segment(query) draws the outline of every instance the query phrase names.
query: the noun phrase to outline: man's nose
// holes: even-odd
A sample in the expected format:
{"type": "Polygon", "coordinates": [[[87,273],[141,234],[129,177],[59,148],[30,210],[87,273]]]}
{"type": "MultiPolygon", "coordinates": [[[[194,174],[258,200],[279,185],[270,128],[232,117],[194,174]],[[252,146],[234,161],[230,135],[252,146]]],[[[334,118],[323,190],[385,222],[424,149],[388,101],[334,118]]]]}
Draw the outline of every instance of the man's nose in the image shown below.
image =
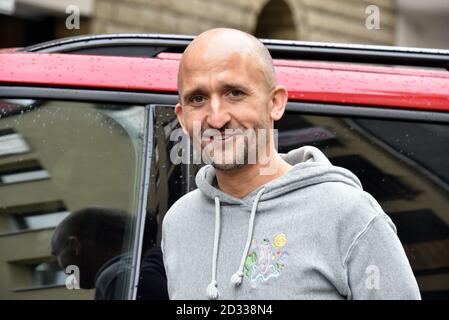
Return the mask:
{"type": "Polygon", "coordinates": [[[207,120],[208,125],[212,128],[219,129],[225,127],[225,126],[231,119],[231,117],[227,109],[224,105],[219,97],[211,97],[210,104],[210,108],[207,120]]]}

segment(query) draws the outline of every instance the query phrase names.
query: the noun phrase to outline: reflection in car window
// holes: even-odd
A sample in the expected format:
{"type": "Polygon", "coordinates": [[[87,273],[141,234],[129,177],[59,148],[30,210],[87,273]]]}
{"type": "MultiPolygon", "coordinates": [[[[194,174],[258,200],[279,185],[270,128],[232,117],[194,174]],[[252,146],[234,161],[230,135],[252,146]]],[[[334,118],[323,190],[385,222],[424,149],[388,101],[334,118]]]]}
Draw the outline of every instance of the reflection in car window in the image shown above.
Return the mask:
{"type": "Polygon", "coordinates": [[[91,299],[95,297],[103,299],[117,299],[126,298],[129,291],[133,226],[137,213],[139,191],[141,187],[141,170],[143,151],[145,109],[141,106],[118,105],[97,103],[41,100],[2,100],[0,104],[0,298],[5,299],[91,299]]]}
{"type": "Polygon", "coordinates": [[[286,152],[304,145],[312,145],[320,148],[334,165],[344,167],[355,173],[361,180],[364,190],[373,195],[396,225],[399,237],[404,247],[418,282],[423,299],[449,299],[449,166],[449,130],[447,125],[401,121],[303,115],[289,111],[275,126],[279,129],[278,138],[278,147],[280,152],[286,152]]]}
{"type": "Polygon", "coordinates": [[[189,166],[185,163],[176,164],[171,161],[170,154],[175,149],[174,145],[180,142],[171,134],[180,128],[178,121],[174,112],[174,107],[170,106],[157,106],[154,111],[153,136],[153,151],[151,167],[150,184],[148,199],[148,211],[152,213],[157,219],[159,226],[159,231],[157,236],[157,240],[160,245],[161,237],[161,224],[166,212],[176,200],[189,191],[189,166]]]}

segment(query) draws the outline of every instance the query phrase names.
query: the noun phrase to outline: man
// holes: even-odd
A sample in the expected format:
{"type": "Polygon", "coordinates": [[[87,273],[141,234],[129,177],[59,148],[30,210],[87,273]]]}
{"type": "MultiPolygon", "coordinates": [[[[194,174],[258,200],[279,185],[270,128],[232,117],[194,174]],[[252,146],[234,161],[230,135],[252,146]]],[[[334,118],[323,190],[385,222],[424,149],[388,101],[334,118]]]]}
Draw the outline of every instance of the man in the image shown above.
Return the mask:
{"type": "MultiPolygon", "coordinates": [[[[57,258],[59,265],[65,270],[70,264],[79,267],[79,286],[83,289],[95,289],[95,299],[104,300],[121,299],[123,290],[127,284],[130,269],[132,266],[131,255],[127,250],[129,243],[127,235],[127,229],[131,223],[131,215],[125,211],[113,208],[97,206],[91,206],[73,212],[58,225],[51,239],[52,254],[57,258]]],[[[162,261],[161,249],[156,247],[157,224],[156,218],[148,213],[145,228],[144,243],[142,249],[143,255],[140,271],[140,277],[137,295],[137,299],[148,300],[163,300],[168,299],[165,272],[162,261]]]]}
{"type": "Polygon", "coordinates": [[[274,122],[282,117],[288,97],[287,90],[277,83],[271,57],[261,42],[249,34],[236,30],[219,28],[207,31],[196,37],[184,52],[179,66],[178,87],[180,100],[175,110],[181,126],[193,139],[194,144],[210,164],[202,167],[195,178],[198,189],[185,195],[172,206],[164,219],[162,246],[168,282],[168,291],[171,299],[419,299],[420,294],[409,263],[391,221],[374,199],[363,190],[357,177],[346,169],[333,166],[319,149],[307,146],[280,156],[276,151],[272,131],[274,122]],[[199,138],[194,134],[195,126],[200,128],[202,134],[199,138]]]}
{"type": "Polygon", "coordinates": [[[74,212],[67,216],[58,226],[53,234],[51,241],[51,245],[52,253],[56,258],[59,264],[64,270],[70,265],[74,265],[78,267],[80,272],[79,277],[79,286],[83,289],[91,289],[97,286],[96,281],[97,276],[104,270],[106,264],[111,265],[110,261],[115,260],[120,261],[125,239],[125,230],[130,221],[126,213],[116,209],[94,206],[81,209],[74,212]]]}

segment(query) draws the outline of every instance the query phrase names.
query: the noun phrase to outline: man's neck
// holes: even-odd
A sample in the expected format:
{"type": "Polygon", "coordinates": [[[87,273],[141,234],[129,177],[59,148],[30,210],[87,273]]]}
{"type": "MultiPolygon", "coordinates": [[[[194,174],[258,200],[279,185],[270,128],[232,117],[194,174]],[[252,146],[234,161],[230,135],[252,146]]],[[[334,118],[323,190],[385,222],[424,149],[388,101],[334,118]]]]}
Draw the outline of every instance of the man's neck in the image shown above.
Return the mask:
{"type": "Polygon", "coordinates": [[[268,171],[264,171],[264,167],[259,164],[246,165],[238,169],[226,171],[222,170],[216,170],[216,177],[219,189],[223,192],[237,198],[242,198],[244,197],[261,186],[285,174],[292,166],[286,162],[277,154],[276,154],[272,160],[273,170],[268,171]],[[267,172],[270,174],[263,174],[267,172]]]}

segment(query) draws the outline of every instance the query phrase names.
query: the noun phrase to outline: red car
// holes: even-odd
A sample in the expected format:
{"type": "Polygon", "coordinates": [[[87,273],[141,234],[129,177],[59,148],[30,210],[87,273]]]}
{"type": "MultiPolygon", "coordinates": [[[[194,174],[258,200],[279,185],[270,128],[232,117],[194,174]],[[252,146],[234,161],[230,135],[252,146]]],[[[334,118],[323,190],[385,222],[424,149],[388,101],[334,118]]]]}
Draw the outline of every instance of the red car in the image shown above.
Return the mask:
{"type": "MultiPolygon", "coordinates": [[[[170,160],[181,144],[175,130],[179,128],[173,109],[177,101],[176,77],[180,54],[192,38],[185,36],[157,35],[99,35],[62,39],[25,48],[0,51],[0,298],[137,299],[161,298],[165,295],[148,291],[148,281],[144,279],[148,270],[160,276],[157,288],[164,290],[164,274],[157,248],[161,233],[157,228],[171,204],[195,186],[194,177],[199,165],[184,161],[176,163],[170,160]],[[86,219],[76,224],[83,232],[83,238],[63,243],[58,238],[70,228],[66,218],[72,212],[84,212],[86,219]],[[83,270],[91,270],[80,277],[77,265],[84,263],[83,270]]],[[[278,123],[278,148],[282,153],[306,144],[321,148],[333,164],[347,168],[359,177],[365,190],[375,197],[395,223],[418,282],[423,299],[449,299],[449,51],[264,40],[274,59],[279,82],[290,90],[286,115],[278,123]]]]}

